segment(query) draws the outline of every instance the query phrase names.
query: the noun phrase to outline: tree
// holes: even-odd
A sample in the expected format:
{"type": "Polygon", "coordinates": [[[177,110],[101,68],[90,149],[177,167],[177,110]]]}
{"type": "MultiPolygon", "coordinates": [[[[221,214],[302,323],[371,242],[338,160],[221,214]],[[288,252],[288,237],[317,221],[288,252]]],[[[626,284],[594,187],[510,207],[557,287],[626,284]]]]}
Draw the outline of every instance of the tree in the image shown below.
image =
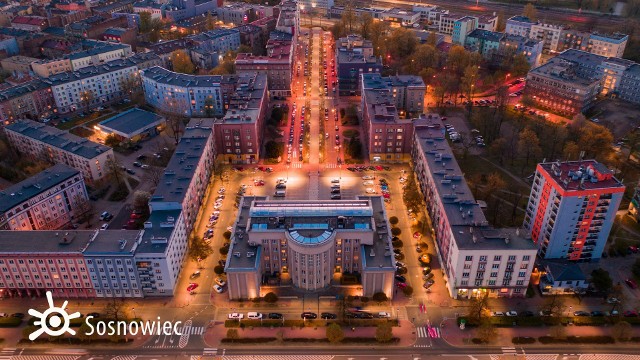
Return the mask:
{"type": "Polygon", "coordinates": [[[188,252],[190,259],[196,262],[199,262],[204,260],[213,253],[213,249],[201,238],[197,236],[192,236],[189,244],[189,248],[188,252]]]}
{"type": "Polygon", "coordinates": [[[150,12],[144,11],[139,13],[140,20],[139,25],[139,29],[140,33],[146,33],[150,31],[151,29],[151,21],[152,17],[150,12]]]}
{"type": "Polygon", "coordinates": [[[518,146],[518,151],[521,157],[523,157],[525,161],[522,167],[523,170],[529,163],[532,158],[538,158],[541,154],[541,149],[539,144],[539,140],[537,134],[533,130],[529,128],[525,128],[519,135],[518,146]]]}
{"type": "Polygon", "coordinates": [[[106,304],[103,313],[105,319],[112,319],[116,321],[125,320],[127,317],[125,306],[125,301],[123,299],[111,298],[106,304]]]}
{"type": "Polygon", "coordinates": [[[620,321],[614,325],[611,331],[613,337],[618,340],[622,341],[627,340],[629,339],[631,334],[632,334],[632,327],[630,323],[626,321],[620,321]]]}
{"type": "Polygon", "coordinates": [[[271,304],[275,303],[278,301],[278,297],[275,293],[271,292],[268,292],[264,297],[264,301],[271,304]]]}
{"type": "Polygon", "coordinates": [[[487,177],[486,184],[483,191],[484,195],[483,198],[488,201],[493,193],[506,189],[507,184],[500,174],[497,172],[493,172],[487,177]]]}
{"type": "Polygon", "coordinates": [[[227,339],[234,340],[236,340],[240,338],[238,330],[234,328],[231,328],[227,330],[227,336],[226,334],[227,339]]]}
{"type": "Polygon", "coordinates": [[[398,224],[399,220],[398,218],[399,217],[393,216],[389,218],[389,223],[392,225],[394,225],[398,224]]]}
{"type": "Polygon", "coordinates": [[[115,134],[110,134],[105,137],[104,142],[105,145],[113,148],[118,146],[120,143],[120,141],[115,134]]]}
{"type": "Polygon", "coordinates": [[[95,331],[91,333],[91,327],[85,322],[83,322],[77,332],[77,336],[81,341],[85,342],[89,342],[94,340],[97,338],[97,334],[95,331]],[[90,332],[91,334],[89,335],[90,332]]]}
{"type": "Polygon", "coordinates": [[[504,32],[506,25],[505,14],[503,10],[501,10],[498,14],[496,29],[497,32],[504,32]]]}
{"type": "Polygon", "coordinates": [[[359,18],[360,34],[363,38],[367,39],[370,37],[370,33],[373,22],[373,18],[371,14],[368,12],[362,12],[359,18]]]}
{"type": "Polygon", "coordinates": [[[235,74],[235,61],[237,56],[237,52],[233,51],[229,51],[223,56],[223,60],[213,69],[208,73],[211,75],[218,75],[235,74]]]}
{"type": "Polygon", "coordinates": [[[613,282],[609,274],[606,270],[600,268],[592,271],[591,276],[591,284],[599,291],[604,293],[608,293],[611,289],[613,285],[613,282]]]}
{"type": "Polygon", "coordinates": [[[221,247],[220,246],[219,252],[221,255],[226,256],[228,253],[230,248],[229,245],[225,245],[221,247]]]}
{"type": "Polygon", "coordinates": [[[437,41],[438,39],[437,35],[435,31],[430,31],[426,41],[426,44],[430,45],[434,47],[437,45],[437,41]]]}
{"type": "Polygon", "coordinates": [[[468,309],[468,316],[473,319],[475,319],[479,322],[485,316],[489,309],[488,306],[488,294],[486,291],[482,291],[476,296],[471,299],[471,303],[468,309]]]}
{"type": "Polygon", "coordinates": [[[549,330],[551,336],[557,339],[565,339],[567,335],[567,333],[566,328],[562,325],[554,325],[556,326],[552,326],[549,330]]]}
{"type": "Polygon", "coordinates": [[[564,160],[568,161],[573,160],[577,160],[580,152],[580,149],[578,145],[573,141],[568,141],[563,148],[563,156],[564,160]]]}
{"type": "Polygon", "coordinates": [[[479,326],[476,331],[476,336],[481,342],[485,343],[489,343],[496,339],[497,335],[497,330],[494,326],[489,319],[484,319],[479,326]]]}
{"type": "Polygon", "coordinates": [[[340,343],[344,338],[345,337],[344,332],[342,328],[339,324],[335,323],[330,323],[326,328],[326,336],[329,342],[333,344],[338,343],[340,343]]]}
{"type": "Polygon", "coordinates": [[[537,19],[537,10],[533,4],[529,3],[524,7],[523,12],[523,16],[527,17],[528,18],[532,21],[538,20],[537,19]]]}
{"type": "Polygon", "coordinates": [[[409,297],[410,296],[413,294],[414,290],[411,286],[407,286],[402,289],[402,290],[405,296],[409,297]]]}
{"type": "Polygon", "coordinates": [[[351,2],[347,2],[341,17],[341,21],[344,25],[349,34],[353,33],[353,28],[356,21],[356,15],[353,9],[353,6],[351,2]]]}
{"type": "Polygon", "coordinates": [[[124,96],[128,96],[133,97],[141,94],[142,90],[141,85],[141,81],[140,77],[137,72],[132,72],[127,76],[122,78],[120,82],[121,91],[124,96]]]}
{"type": "Polygon", "coordinates": [[[80,103],[82,107],[86,110],[89,108],[95,99],[95,95],[93,91],[91,90],[85,90],[80,92],[80,103]]]}
{"type": "Polygon", "coordinates": [[[402,232],[403,231],[399,228],[396,227],[392,228],[392,235],[397,236],[399,236],[402,232]]]}
{"type": "Polygon", "coordinates": [[[523,54],[520,53],[513,56],[510,61],[510,72],[513,77],[518,77],[526,75],[529,71],[531,66],[527,57],[523,54]]]}
{"type": "Polygon", "coordinates": [[[148,210],[148,204],[151,197],[151,195],[149,192],[141,190],[137,190],[134,192],[133,199],[133,205],[134,209],[146,213],[148,210]]]}
{"type": "Polygon", "coordinates": [[[565,300],[560,296],[556,295],[552,295],[545,298],[545,300],[542,305],[542,310],[549,313],[553,316],[561,316],[566,307],[565,300]]]}
{"type": "Polygon", "coordinates": [[[188,118],[184,114],[184,109],[182,101],[177,101],[166,104],[166,110],[163,114],[165,118],[165,122],[170,133],[174,140],[174,144],[177,145],[184,130],[184,125],[188,122],[188,118]]]}
{"type": "Polygon", "coordinates": [[[119,161],[115,157],[111,157],[107,159],[106,166],[107,172],[112,179],[115,180],[116,184],[121,185],[124,179],[124,172],[123,167],[119,161]]]}
{"type": "Polygon", "coordinates": [[[579,130],[579,135],[578,144],[581,150],[585,151],[586,158],[594,158],[598,160],[606,159],[611,151],[611,145],[613,142],[613,136],[609,130],[603,126],[598,125],[591,123],[589,123],[579,130]]]}
{"type": "Polygon", "coordinates": [[[391,341],[393,337],[392,324],[389,322],[383,322],[378,324],[376,330],[376,334],[375,336],[377,341],[383,343],[391,341]]]}
{"type": "Polygon", "coordinates": [[[374,293],[372,297],[373,300],[379,303],[386,302],[388,299],[387,295],[383,292],[376,292],[378,293],[374,293]]]}
{"type": "Polygon", "coordinates": [[[227,241],[229,241],[231,237],[232,234],[230,230],[229,232],[228,230],[223,233],[223,238],[227,241]]]}
{"type": "Polygon", "coordinates": [[[216,28],[215,19],[212,14],[211,11],[208,11],[206,17],[206,19],[205,26],[207,30],[212,30],[216,28]]]}
{"type": "Polygon", "coordinates": [[[195,66],[186,50],[176,50],[172,52],[169,59],[173,67],[173,71],[180,73],[187,74],[193,74],[195,71],[195,66]]]}
{"type": "Polygon", "coordinates": [[[276,159],[282,155],[284,149],[284,145],[283,143],[279,143],[273,140],[269,140],[265,145],[265,154],[266,158],[271,159],[276,159]]]}
{"type": "Polygon", "coordinates": [[[405,64],[405,68],[407,72],[417,75],[418,74],[425,69],[432,69],[438,66],[439,60],[439,53],[435,47],[431,45],[427,44],[421,44],[416,46],[414,51],[406,59],[405,64]]]}
{"type": "Polygon", "coordinates": [[[400,27],[392,31],[386,42],[388,50],[390,54],[394,60],[400,60],[404,59],[412,54],[416,47],[418,43],[416,37],[412,31],[404,27],[400,27]]]}
{"type": "Polygon", "coordinates": [[[224,272],[224,266],[220,265],[216,265],[214,268],[214,273],[218,275],[222,275],[224,272]]]}
{"type": "Polygon", "coordinates": [[[384,21],[375,21],[371,26],[369,39],[372,43],[374,54],[377,56],[383,56],[386,52],[386,44],[385,42],[388,31],[389,23],[384,21]]]}
{"type": "Polygon", "coordinates": [[[74,209],[74,217],[76,221],[81,222],[85,222],[86,220],[88,226],[91,227],[91,219],[95,213],[95,209],[92,203],[82,194],[77,194],[73,197],[74,209]]]}
{"type": "Polygon", "coordinates": [[[507,142],[503,137],[500,137],[493,141],[489,147],[489,151],[492,155],[498,159],[498,163],[501,165],[505,164],[504,163],[505,156],[506,152],[507,142]]]}

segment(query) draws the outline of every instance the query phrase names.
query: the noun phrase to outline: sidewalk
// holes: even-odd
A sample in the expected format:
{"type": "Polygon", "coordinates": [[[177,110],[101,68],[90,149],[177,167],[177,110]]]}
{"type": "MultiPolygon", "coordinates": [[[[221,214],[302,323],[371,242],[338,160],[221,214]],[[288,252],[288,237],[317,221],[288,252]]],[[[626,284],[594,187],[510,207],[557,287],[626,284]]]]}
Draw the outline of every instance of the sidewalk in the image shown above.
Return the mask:
{"type": "MultiPolygon", "coordinates": [[[[250,329],[248,328],[237,328],[239,333],[240,338],[250,338],[277,337],[279,332],[282,332],[282,339],[295,338],[326,339],[326,327],[286,327],[278,328],[262,327],[250,329]]],[[[393,336],[401,340],[395,346],[402,347],[407,347],[411,346],[415,343],[416,339],[415,327],[408,320],[400,320],[400,327],[393,327],[393,336]]],[[[238,346],[233,344],[221,344],[221,340],[226,337],[228,328],[225,328],[224,323],[216,322],[212,327],[208,328],[203,337],[205,344],[211,347],[218,348],[221,346],[238,346]]],[[[358,337],[362,337],[375,338],[376,327],[357,327],[355,328],[343,327],[345,338],[358,337]]],[[[308,346],[308,344],[302,343],[284,343],[285,346],[308,346]]],[[[273,341],[273,343],[259,344],[261,346],[282,346],[284,345],[273,341]]],[[[362,344],[354,343],[347,346],[372,346],[372,343],[362,344]]],[[[391,346],[386,344],[373,344],[383,346],[391,346]]],[[[239,346],[245,346],[248,344],[244,343],[239,346]]]]}
{"type": "MultiPolygon", "coordinates": [[[[530,337],[537,338],[543,336],[550,336],[551,326],[545,326],[543,327],[522,327],[496,328],[497,334],[494,341],[487,345],[494,346],[498,346],[509,347],[513,346],[512,337],[530,337]]],[[[441,328],[442,339],[454,347],[475,346],[471,341],[476,335],[476,328],[468,328],[461,330],[456,324],[456,319],[445,320],[446,325],[441,328]]],[[[565,326],[566,336],[611,336],[612,327],[574,326],[565,326]]],[[[633,327],[631,331],[632,336],[640,336],[640,329],[633,327]]],[[[526,346],[546,346],[538,342],[526,346]]],[[[577,344],[570,344],[574,346],[577,344]]]]}

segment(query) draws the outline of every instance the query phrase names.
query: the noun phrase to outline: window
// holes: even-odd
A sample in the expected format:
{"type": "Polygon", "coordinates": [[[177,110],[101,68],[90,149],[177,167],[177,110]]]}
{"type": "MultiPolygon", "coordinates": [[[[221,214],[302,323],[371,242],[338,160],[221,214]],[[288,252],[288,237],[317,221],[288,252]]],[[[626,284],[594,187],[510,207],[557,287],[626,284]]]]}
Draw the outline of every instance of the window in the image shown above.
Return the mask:
{"type": "Polygon", "coordinates": [[[501,256],[497,255],[498,256],[494,256],[494,261],[501,261],[501,256]]]}
{"type": "Polygon", "coordinates": [[[482,262],[487,261],[487,256],[480,256],[480,261],[482,262]]]}
{"type": "Polygon", "coordinates": [[[526,272],[519,272],[518,276],[521,277],[525,277],[526,276],[526,272]]]}
{"type": "Polygon", "coordinates": [[[471,261],[473,260],[473,256],[466,256],[465,259],[465,261],[471,261]]]}
{"type": "Polygon", "coordinates": [[[465,273],[463,273],[462,276],[464,278],[469,277],[469,273],[467,272],[465,273]]]}
{"type": "Polygon", "coordinates": [[[524,255],[522,260],[525,261],[529,261],[530,257],[529,255],[524,255]]]}

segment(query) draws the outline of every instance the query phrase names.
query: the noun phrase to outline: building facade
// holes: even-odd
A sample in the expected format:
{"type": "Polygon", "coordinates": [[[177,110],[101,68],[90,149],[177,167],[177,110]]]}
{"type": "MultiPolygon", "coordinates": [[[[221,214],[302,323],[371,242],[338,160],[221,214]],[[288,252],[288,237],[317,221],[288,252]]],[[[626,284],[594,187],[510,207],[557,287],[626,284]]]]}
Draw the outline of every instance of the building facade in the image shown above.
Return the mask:
{"type": "Polygon", "coordinates": [[[372,44],[369,40],[362,39],[359,35],[350,35],[336,40],[336,50],[338,87],[339,95],[346,96],[361,95],[360,80],[361,74],[374,73],[382,73],[382,60],[374,55],[372,44]]]}
{"type": "Polygon", "coordinates": [[[437,252],[450,296],[454,298],[465,298],[474,297],[486,293],[491,297],[524,297],[534,265],[536,249],[532,242],[518,229],[495,229],[490,227],[465,180],[446,138],[443,124],[437,115],[429,115],[416,121],[412,154],[415,172],[432,222],[437,252]]]}
{"type": "Polygon", "coordinates": [[[10,87],[0,91],[0,121],[7,125],[18,119],[26,118],[37,119],[49,116],[58,111],[57,110],[50,86],[42,80],[37,79],[18,85],[10,87]]]}
{"type": "Polygon", "coordinates": [[[75,220],[87,210],[88,196],[82,175],[79,171],[62,164],[57,164],[21,182],[7,188],[0,192],[0,230],[50,230],[69,228],[75,220]]]}
{"type": "Polygon", "coordinates": [[[467,35],[473,31],[478,28],[478,18],[470,16],[466,16],[461,18],[454,21],[452,35],[451,39],[454,44],[464,45],[466,40],[467,35]]]}
{"type": "Polygon", "coordinates": [[[311,291],[323,289],[332,285],[335,277],[343,274],[360,273],[362,279],[361,296],[371,296],[378,292],[384,292],[389,298],[393,298],[394,266],[393,253],[389,251],[391,236],[384,206],[381,197],[359,197],[355,200],[321,201],[271,201],[264,197],[243,197],[237,219],[233,227],[231,245],[225,267],[227,276],[230,299],[250,299],[262,296],[260,286],[264,280],[311,291]]]}
{"type": "Polygon", "coordinates": [[[539,256],[545,259],[561,259],[578,262],[598,261],[601,257],[625,189],[624,185],[614,177],[612,171],[594,160],[545,163],[538,164],[527,208],[523,226],[531,235],[533,241],[539,249],[539,256]]]}
{"type": "Polygon", "coordinates": [[[108,147],[88,140],[58,129],[30,120],[19,120],[5,127],[5,132],[10,143],[19,153],[56,164],[61,163],[81,171],[86,182],[91,184],[101,180],[108,175],[107,163],[114,157],[112,149],[108,147]]]}
{"type": "Polygon", "coordinates": [[[244,74],[248,75],[257,73],[266,75],[270,95],[277,98],[291,96],[291,84],[294,62],[294,42],[291,40],[281,40],[269,39],[266,46],[267,56],[256,56],[252,54],[244,53],[238,55],[235,62],[236,66],[236,73],[240,75],[244,74]]]}
{"type": "Polygon", "coordinates": [[[505,32],[506,34],[523,36],[524,37],[530,37],[532,26],[537,23],[531,20],[525,16],[516,15],[508,19],[506,23],[505,32]]]}

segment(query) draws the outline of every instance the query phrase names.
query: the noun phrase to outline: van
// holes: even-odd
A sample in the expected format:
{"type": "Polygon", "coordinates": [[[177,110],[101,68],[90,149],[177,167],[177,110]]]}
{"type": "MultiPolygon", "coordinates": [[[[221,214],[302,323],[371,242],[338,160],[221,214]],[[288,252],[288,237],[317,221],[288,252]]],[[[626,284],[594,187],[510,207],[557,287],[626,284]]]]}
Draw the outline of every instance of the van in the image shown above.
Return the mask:
{"type": "Polygon", "coordinates": [[[286,191],[284,190],[276,190],[275,195],[274,193],[274,197],[285,197],[286,193],[286,191]]]}
{"type": "Polygon", "coordinates": [[[250,319],[262,319],[263,315],[261,313],[255,312],[250,312],[247,314],[247,318],[250,319]]]}

